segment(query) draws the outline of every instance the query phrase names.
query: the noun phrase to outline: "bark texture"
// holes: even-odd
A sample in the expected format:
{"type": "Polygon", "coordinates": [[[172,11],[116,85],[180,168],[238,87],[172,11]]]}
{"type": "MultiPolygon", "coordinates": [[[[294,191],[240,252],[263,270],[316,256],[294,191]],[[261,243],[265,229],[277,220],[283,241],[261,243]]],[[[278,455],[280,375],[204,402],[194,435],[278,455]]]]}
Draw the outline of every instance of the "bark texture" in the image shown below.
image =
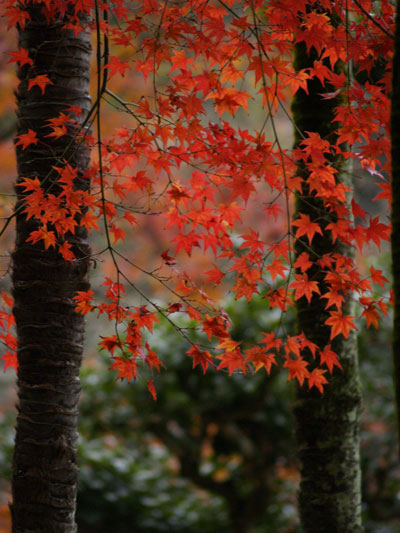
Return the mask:
{"type": "MultiPolygon", "coordinates": [[[[331,346],[339,355],[343,371],[335,369],[327,385],[323,396],[314,388],[309,391],[306,387],[298,388],[295,406],[296,432],[299,454],[301,481],[298,500],[301,523],[304,533],[358,533],[363,531],[361,523],[361,481],[359,455],[359,417],[361,398],[358,369],[356,338],[353,331],[347,340],[334,341],[331,346]]],[[[296,127],[295,136],[296,145],[302,140],[299,132],[317,132],[324,139],[334,140],[334,109],[338,104],[338,99],[324,100],[318,95],[334,89],[322,86],[317,79],[308,84],[309,94],[299,89],[294,98],[292,109],[296,127]]],[[[322,349],[329,343],[330,330],[324,323],[329,316],[325,308],[326,300],[315,294],[310,303],[303,297],[297,301],[298,330],[304,332],[307,338],[322,349]]],[[[323,236],[316,234],[313,240],[311,253],[307,240],[296,240],[296,256],[304,251],[308,252],[312,261],[329,252],[335,251],[350,256],[351,251],[338,242],[333,244],[330,233],[323,230],[323,236]]],[[[316,221],[323,227],[330,222],[330,215],[325,211],[321,200],[304,190],[297,198],[296,212],[309,215],[312,221],[316,221]]],[[[303,42],[296,45],[295,69],[311,67],[316,56],[312,49],[308,54],[303,42]]],[[[318,267],[313,267],[307,272],[310,279],[318,281],[321,294],[327,291],[324,284],[324,275],[318,267]]],[[[348,299],[343,308],[344,315],[351,314],[352,303],[348,299]]],[[[307,169],[300,164],[298,170],[300,176],[307,179],[307,169]]],[[[338,179],[343,181],[348,178],[343,172],[338,179]]],[[[337,167],[342,164],[338,159],[332,161],[337,167]]]]}
{"type": "Polygon", "coordinates": [[[392,95],[391,110],[391,130],[392,150],[391,154],[392,166],[392,259],[394,302],[393,352],[394,372],[394,383],[397,420],[398,444],[400,447],[400,63],[400,3],[397,1],[396,14],[395,39],[394,45],[392,95]]]}
{"type": "MultiPolygon", "coordinates": [[[[18,410],[12,484],[12,531],[16,533],[39,532],[76,532],[75,507],[78,468],[76,462],[77,434],[77,406],[80,390],[79,371],[82,354],[84,324],[82,316],[75,313],[73,298],[77,290],[87,290],[88,248],[86,231],[81,227],[67,237],[77,260],[66,263],[60,254],[52,248],[45,250],[42,244],[31,245],[25,241],[38,224],[34,219],[27,220],[20,207],[24,197],[18,186],[16,248],[13,254],[13,289],[18,340],[18,410]]],[[[17,148],[18,179],[38,177],[44,189],[57,195],[57,174],[51,166],[62,167],[66,162],[79,169],[76,188],[88,189],[88,179],[81,177],[89,162],[89,151],[85,144],[77,140],[73,130],[57,140],[47,136],[51,131],[47,121],[66,111],[69,105],[79,105],[87,113],[91,103],[88,93],[89,78],[90,36],[87,31],[75,36],[72,31],[63,29],[64,20],[48,21],[43,14],[40,4],[26,6],[31,19],[23,29],[19,28],[19,46],[27,49],[34,62],[33,68],[26,64],[18,72],[20,82],[17,93],[18,135],[33,129],[40,140],[37,145],[32,144],[25,149],[17,148]],[[28,90],[28,79],[45,73],[51,80],[44,93],[36,86],[28,90]]]]}

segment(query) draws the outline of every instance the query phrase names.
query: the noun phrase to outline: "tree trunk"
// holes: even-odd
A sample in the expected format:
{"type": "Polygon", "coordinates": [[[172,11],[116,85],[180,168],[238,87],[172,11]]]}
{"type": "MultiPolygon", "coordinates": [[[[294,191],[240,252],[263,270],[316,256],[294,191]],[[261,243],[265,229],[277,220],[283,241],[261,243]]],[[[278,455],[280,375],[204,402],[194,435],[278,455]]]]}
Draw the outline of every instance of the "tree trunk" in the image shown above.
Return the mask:
{"type": "MultiPolygon", "coordinates": [[[[323,395],[314,388],[309,391],[306,387],[298,388],[295,406],[296,432],[298,445],[301,479],[298,501],[302,528],[305,533],[358,533],[362,531],[361,518],[361,500],[359,450],[359,417],[361,397],[358,370],[356,338],[354,330],[347,340],[332,341],[332,348],[339,356],[343,371],[335,368],[323,395]]],[[[302,141],[299,132],[316,132],[324,139],[334,142],[334,109],[339,103],[338,99],[323,100],[319,94],[335,90],[322,85],[317,78],[308,84],[309,94],[302,90],[296,92],[292,107],[296,128],[295,135],[296,144],[302,141]]],[[[326,301],[315,294],[309,304],[304,296],[296,302],[299,332],[304,332],[307,338],[322,349],[330,343],[330,331],[324,321],[330,316],[325,309],[326,301]]],[[[333,244],[329,231],[325,232],[322,226],[323,236],[316,234],[312,242],[312,252],[306,240],[298,239],[295,246],[297,257],[305,250],[313,262],[326,253],[336,252],[349,256],[352,250],[337,242],[333,244]]],[[[306,215],[321,224],[321,214],[327,225],[328,215],[321,200],[308,193],[306,186],[302,193],[297,195],[296,213],[306,215]]],[[[317,58],[313,48],[308,54],[303,42],[296,45],[295,60],[296,70],[313,66],[313,61],[317,58]]],[[[314,266],[307,273],[309,278],[319,282],[321,294],[327,291],[323,274],[318,266],[314,266]]],[[[308,172],[304,165],[299,164],[298,173],[306,181],[308,172]]],[[[351,314],[351,303],[348,298],[343,307],[343,315],[351,314]]],[[[344,181],[348,177],[343,173],[338,179],[344,181]]],[[[341,163],[337,158],[333,163],[339,167],[341,163]]]]}
{"type": "MultiPolygon", "coordinates": [[[[17,186],[16,246],[13,255],[13,277],[14,313],[16,321],[18,341],[18,412],[13,467],[12,490],[13,499],[12,508],[12,532],[76,532],[75,507],[78,468],[76,463],[77,435],[77,405],[80,391],[79,372],[82,355],[84,323],[83,317],[75,312],[73,298],[77,290],[88,290],[87,272],[89,252],[86,230],[78,225],[74,235],[66,234],[76,260],[67,263],[56,249],[51,247],[46,250],[41,242],[33,245],[25,241],[40,223],[33,218],[27,220],[21,208],[24,196],[22,188],[17,186]]],[[[18,136],[34,129],[40,141],[25,148],[17,147],[18,179],[39,177],[43,189],[55,194],[60,190],[56,183],[58,176],[52,167],[63,167],[66,161],[79,172],[74,184],[77,189],[88,190],[88,179],[82,176],[89,163],[89,147],[77,138],[71,127],[68,134],[59,138],[47,137],[51,132],[48,120],[56,117],[70,106],[81,106],[85,117],[91,103],[88,93],[89,78],[90,36],[88,31],[83,31],[76,36],[73,31],[64,29],[64,20],[47,21],[40,4],[29,4],[26,8],[31,18],[23,29],[18,27],[20,47],[28,50],[35,64],[22,66],[18,71],[20,82],[17,93],[18,136]],[[53,83],[46,87],[44,94],[37,85],[28,90],[28,79],[45,73],[53,83]]]]}
{"type": "Polygon", "coordinates": [[[394,380],[395,398],[397,417],[397,428],[399,452],[400,452],[400,64],[400,5],[397,1],[393,67],[393,72],[391,114],[391,133],[392,149],[391,153],[392,165],[392,261],[393,276],[394,306],[393,346],[394,380]]]}

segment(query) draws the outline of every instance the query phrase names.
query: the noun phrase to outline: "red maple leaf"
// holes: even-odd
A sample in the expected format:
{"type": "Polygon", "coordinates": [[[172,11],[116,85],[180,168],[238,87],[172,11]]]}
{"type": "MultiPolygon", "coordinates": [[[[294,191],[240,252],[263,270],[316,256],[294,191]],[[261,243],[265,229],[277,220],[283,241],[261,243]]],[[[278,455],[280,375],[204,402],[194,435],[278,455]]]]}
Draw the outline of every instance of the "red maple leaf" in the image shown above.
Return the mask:
{"type": "Polygon", "coordinates": [[[110,61],[103,67],[107,69],[108,69],[110,73],[110,77],[114,76],[118,73],[124,76],[126,71],[129,67],[128,63],[125,61],[121,61],[118,57],[114,56],[109,57],[110,61]]]}
{"type": "Polygon", "coordinates": [[[7,306],[12,308],[14,303],[13,298],[8,295],[8,294],[3,291],[2,290],[1,295],[6,305],[7,306]]]}
{"type": "Polygon", "coordinates": [[[32,232],[26,242],[31,242],[34,244],[42,240],[43,240],[46,251],[49,247],[55,247],[56,241],[56,237],[54,231],[49,230],[45,227],[43,225],[40,229],[32,232]]]}
{"type": "Polygon", "coordinates": [[[234,350],[226,352],[222,355],[216,357],[222,361],[217,368],[218,371],[223,368],[227,368],[230,376],[236,370],[241,370],[245,375],[247,370],[246,367],[246,363],[244,358],[242,354],[239,349],[234,349],[234,350]]]}
{"type": "Polygon", "coordinates": [[[0,358],[0,359],[4,360],[4,371],[5,373],[8,369],[9,368],[13,368],[16,372],[18,368],[18,363],[17,356],[15,352],[6,351],[0,358]]]}
{"type": "Polygon", "coordinates": [[[379,327],[379,322],[380,316],[376,308],[376,302],[373,301],[372,298],[365,297],[361,297],[359,300],[360,304],[364,306],[364,309],[360,315],[365,317],[367,322],[368,329],[372,323],[377,330],[379,327]]]}
{"type": "Polygon", "coordinates": [[[144,361],[148,366],[152,373],[153,367],[156,368],[157,372],[160,372],[160,366],[164,367],[164,365],[157,355],[150,347],[148,343],[146,341],[145,346],[147,350],[147,355],[143,355],[143,359],[144,361]]]}
{"type": "Polygon", "coordinates": [[[158,400],[157,399],[157,395],[153,380],[151,379],[150,378],[147,382],[147,386],[148,390],[150,393],[154,401],[158,400]]]}
{"type": "Polygon", "coordinates": [[[29,56],[29,52],[28,50],[21,47],[20,47],[18,51],[10,52],[7,53],[11,56],[11,58],[6,64],[12,63],[14,62],[18,62],[19,66],[21,67],[27,64],[31,66],[33,65],[33,61],[29,56]]]}
{"type": "Polygon", "coordinates": [[[125,239],[125,231],[121,228],[116,227],[113,223],[109,229],[109,231],[113,234],[114,242],[115,243],[117,243],[119,239],[120,240],[124,241],[125,239]]]}
{"type": "Polygon", "coordinates": [[[198,345],[194,345],[191,349],[187,351],[188,356],[193,358],[193,369],[198,365],[202,367],[204,375],[205,374],[209,365],[212,367],[214,366],[213,361],[212,355],[206,350],[202,350],[198,345]]]}
{"type": "Polygon", "coordinates": [[[104,349],[108,351],[112,354],[113,354],[116,348],[121,348],[121,343],[119,339],[117,339],[116,335],[114,335],[110,337],[106,337],[98,344],[104,349]]]}
{"type": "Polygon", "coordinates": [[[127,379],[127,381],[135,380],[137,376],[137,362],[132,359],[126,359],[116,356],[113,363],[109,368],[110,370],[114,369],[118,371],[117,379],[127,379]]]}
{"type": "Polygon", "coordinates": [[[327,309],[332,306],[336,304],[337,309],[340,310],[344,301],[344,296],[338,292],[336,291],[330,290],[321,296],[321,298],[325,298],[328,300],[325,309],[327,309]]]}
{"type": "Polygon", "coordinates": [[[390,241],[390,226],[379,222],[379,216],[370,219],[369,225],[366,229],[366,235],[367,241],[372,240],[377,246],[380,250],[381,239],[382,240],[390,241]]]}
{"type": "MultiPolygon", "coordinates": [[[[22,30],[24,29],[27,21],[31,19],[31,17],[28,11],[19,7],[11,7],[5,11],[3,16],[8,20],[8,29],[17,25],[18,24],[22,30]]],[[[12,5],[12,3],[9,4],[12,5]]]]}
{"type": "Polygon", "coordinates": [[[259,240],[259,233],[255,231],[252,229],[250,229],[250,233],[245,235],[240,236],[245,241],[240,245],[239,249],[249,248],[252,253],[256,252],[259,250],[263,250],[265,244],[264,242],[259,240]]]}
{"type": "Polygon", "coordinates": [[[205,272],[205,277],[206,275],[205,281],[210,282],[212,282],[217,285],[221,283],[222,278],[226,275],[216,266],[214,266],[214,269],[209,271],[205,272]]]}
{"type": "Polygon", "coordinates": [[[36,132],[30,129],[29,128],[28,133],[22,134],[15,138],[19,140],[15,143],[15,147],[21,145],[23,150],[28,146],[32,144],[36,144],[40,141],[37,137],[36,132]]]}
{"type": "Polygon", "coordinates": [[[71,262],[75,259],[75,255],[74,254],[71,250],[72,246],[69,242],[65,241],[64,241],[62,245],[60,245],[58,249],[59,253],[63,256],[64,260],[67,261],[71,262]]]}
{"type": "Polygon", "coordinates": [[[383,277],[382,270],[375,269],[371,264],[370,270],[371,278],[371,282],[379,284],[383,289],[385,285],[385,283],[389,283],[389,281],[384,275],[383,277]]]}
{"type": "Polygon", "coordinates": [[[53,83],[46,74],[42,74],[44,75],[39,75],[35,77],[28,80],[28,90],[31,90],[34,86],[38,86],[41,90],[43,95],[44,94],[46,86],[53,83]]]}
{"type": "Polygon", "coordinates": [[[146,327],[151,333],[153,330],[153,323],[159,321],[155,314],[149,311],[145,305],[139,307],[135,307],[135,312],[131,314],[131,318],[137,326],[139,328],[146,327]]]}

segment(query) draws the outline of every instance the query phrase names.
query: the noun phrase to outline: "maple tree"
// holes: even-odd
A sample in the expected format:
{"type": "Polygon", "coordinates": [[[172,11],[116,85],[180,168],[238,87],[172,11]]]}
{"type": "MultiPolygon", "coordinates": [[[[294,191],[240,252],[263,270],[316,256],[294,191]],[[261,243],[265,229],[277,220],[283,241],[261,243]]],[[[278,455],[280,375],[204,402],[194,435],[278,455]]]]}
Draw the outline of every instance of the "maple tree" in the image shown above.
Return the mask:
{"type": "Polygon", "coordinates": [[[19,177],[17,207],[5,222],[3,232],[15,216],[17,220],[17,246],[13,257],[14,311],[18,334],[18,363],[9,296],[4,295],[1,338],[7,349],[4,366],[18,368],[21,409],[25,404],[24,385],[29,376],[40,393],[59,368],[60,383],[75,382],[80,358],[75,341],[68,350],[67,365],[74,377],[66,374],[57,339],[68,321],[80,335],[85,314],[94,313],[114,323],[114,333],[103,336],[99,345],[111,355],[110,367],[120,379],[146,379],[151,397],[156,398],[155,377],[164,366],[151,346],[150,332],[159,320],[169,320],[186,341],[194,367],[246,373],[271,370],[280,364],[288,370],[288,378],[320,396],[344,367],[340,346],[356,329],[349,303],[354,298],[368,327],[378,327],[381,315],[387,312],[386,280],[379,269],[360,270],[349,251],[390,240],[389,221],[368,215],[355,201],[346,202],[351,185],[338,177],[347,162],[356,162],[378,181],[379,199],[390,200],[390,186],[387,179],[389,143],[387,137],[390,84],[390,60],[376,83],[357,81],[358,73],[371,73],[379,57],[391,59],[394,9],[390,2],[346,2],[265,0],[168,3],[160,0],[139,0],[134,11],[121,0],[109,4],[96,1],[6,1],[4,10],[10,26],[17,24],[20,37],[18,50],[10,53],[10,62],[19,64],[19,126],[16,141],[19,177]],[[256,346],[245,346],[231,338],[229,316],[210,295],[219,287],[249,301],[255,293],[265,297],[266,312],[281,312],[279,328],[265,332],[256,346]],[[312,92],[313,98],[329,108],[328,130],[322,130],[318,110],[309,106],[308,126],[295,122],[298,140],[294,150],[284,147],[278,134],[276,114],[286,113],[289,100],[312,92]],[[74,50],[86,84],[88,77],[88,29],[93,30],[96,52],[96,70],[93,103],[90,109],[86,86],[83,94],[76,94],[78,81],[68,61],[64,66],[50,50],[55,41],[74,50]],[[125,244],[154,218],[163,220],[169,248],[159,250],[154,264],[143,264],[140,253],[131,253],[125,244]],[[296,336],[286,336],[284,318],[288,305],[308,310],[316,301],[324,336],[317,341],[302,323],[296,336]],[[86,278],[88,267],[107,254],[112,262],[101,289],[89,290],[86,278]],[[134,98],[115,89],[121,76],[140,81],[148,90],[134,98]],[[102,118],[106,103],[116,108],[124,120],[111,132],[104,133],[102,118]],[[187,313],[207,339],[201,344],[179,325],[179,313],[187,313]],[[104,243],[91,254],[85,241],[87,232],[102,234],[104,243]],[[264,118],[253,130],[240,126],[246,111],[264,118]],[[135,277],[137,272],[159,288],[162,297],[153,297],[135,277]],[[39,302],[53,311],[36,312],[37,326],[22,311],[39,302]],[[293,66],[291,58],[300,45],[308,56],[307,63],[293,66]],[[194,267],[204,255],[211,265],[202,276],[194,267]],[[35,358],[30,354],[47,353],[50,345],[58,356],[35,358]],[[252,214],[264,219],[263,227],[252,228],[252,214]],[[55,320],[57,312],[68,312],[68,319],[55,320]],[[34,40],[39,27],[43,44],[34,40]],[[94,156],[89,166],[88,153],[92,147],[94,156]],[[298,215],[292,219],[296,197],[298,215]],[[66,294],[60,283],[68,279],[66,294]],[[42,330],[40,344],[35,336],[42,330]]]}
{"type": "MultiPolygon", "coordinates": [[[[91,45],[89,32],[81,30],[77,36],[73,30],[64,28],[64,16],[57,17],[43,10],[44,6],[35,3],[14,8],[27,17],[18,19],[20,54],[12,56],[18,63],[19,88],[17,92],[18,130],[15,144],[19,177],[16,187],[18,197],[14,212],[16,220],[16,243],[12,258],[13,310],[18,340],[18,395],[19,401],[13,462],[12,498],[12,531],[74,531],[77,478],[77,406],[80,392],[79,373],[83,344],[83,316],[76,312],[73,298],[78,290],[88,290],[87,272],[90,252],[87,242],[87,230],[81,222],[84,213],[80,209],[82,198],[89,193],[89,180],[83,175],[89,166],[90,149],[80,132],[90,105],[88,90],[91,45]],[[82,113],[67,110],[70,104],[82,107],[82,113]],[[61,131],[62,125],[54,116],[69,124],[61,131]],[[56,250],[57,236],[64,237],[56,250]]],[[[17,366],[9,350],[5,355],[6,366],[17,366]]]]}
{"type": "MultiPolygon", "coordinates": [[[[337,108],[345,103],[346,96],[336,93],[336,87],[314,78],[307,84],[307,91],[300,88],[293,99],[292,108],[295,125],[296,147],[304,144],[304,131],[308,132],[313,141],[313,150],[299,155],[298,172],[304,181],[296,199],[296,219],[292,225],[298,227],[295,246],[298,268],[302,274],[296,274],[301,287],[295,289],[298,327],[319,350],[319,362],[314,352],[305,360],[292,360],[291,364],[301,369],[304,380],[308,377],[309,391],[304,388],[297,388],[297,399],[294,408],[301,480],[298,498],[299,512],[303,531],[311,533],[333,531],[358,532],[362,530],[361,517],[361,472],[359,442],[361,391],[359,379],[354,317],[353,289],[350,285],[335,287],[337,296],[332,295],[333,288],[327,281],[330,269],[318,264],[319,259],[329,254],[334,259],[335,273],[341,273],[340,263],[347,264],[355,257],[353,251],[337,234],[337,224],[341,218],[340,210],[351,205],[351,179],[346,170],[341,152],[325,150],[326,144],[315,144],[315,140],[321,139],[335,145],[337,138],[337,125],[334,121],[337,108]],[[333,170],[328,175],[330,182],[347,188],[346,197],[341,199],[340,206],[334,204],[324,205],[321,186],[312,175],[316,164],[333,170]],[[329,385],[321,399],[320,393],[329,380],[329,385]],[[326,91],[333,96],[327,99],[321,97],[326,91]],[[341,371],[333,370],[336,365],[341,371]]],[[[312,49],[301,42],[296,45],[294,61],[296,69],[311,68],[324,52],[315,43],[312,49]]],[[[318,8],[314,15],[329,15],[330,31],[341,31],[335,11],[322,13],[318,8]]],[[[342,63],[336,63],[334,72],[339,76],[342,72],[342,63]]],[[[302,19],[297,26],[302,27],[302,19]]],[[[346,147],[341,143],[341,151],[346,147]]],[[[328,65],[327,57],[323,64],[328,65]]]]}

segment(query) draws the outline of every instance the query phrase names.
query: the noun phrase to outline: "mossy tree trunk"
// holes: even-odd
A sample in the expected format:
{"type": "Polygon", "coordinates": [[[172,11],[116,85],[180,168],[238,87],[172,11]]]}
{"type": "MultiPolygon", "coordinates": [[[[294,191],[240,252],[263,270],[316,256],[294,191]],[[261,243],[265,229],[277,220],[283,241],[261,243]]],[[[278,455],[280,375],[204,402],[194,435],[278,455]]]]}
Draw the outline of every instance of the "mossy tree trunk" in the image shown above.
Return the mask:
{"type": "MultiPolygon", "coordinates": [[[[65,262],[59,252],[51,247],[46,250],[41,243],[33,245],[26,242],[31,232],[37,229],[39,224],[34,218],[27,220],[21,208],[24,197],[21,187],[17,187],[16,245],[13,255],[13,277],[14,313],[16,321],[18,342],[18,409],[12,483],[12,531],[16,533],[29,532],[76,532],[75,507],[78,468],[76,463],[77,437],[77,406],[80,392],[79,371],[82,355],[84,325],[82,316],[75,312],[73,298],[77,290],[88,290],[87,276],[89,251],[85,228],[77,226],[75,234],[66,235],[77,260],[65,262]]],[[[18,26],[19,46],[27,50],[34,63],[32,67],[25,65],[18,72],[20,82],[17,93],[18,136],[34,129],[40,142],[24,148],[16,147],[19,179],[38,177],[44,190],[51,188],[51,192],[57,194],[57,174],[51,167],[62,167],[66,161],[79,170],[74,186],[82,190],[88,189],[88,180],[82,176],[89,163],[89,148],[77,138],[73,129],[59,139],[50,137],[49,120],[67,112],[69,106],[80,106],[84,111],[82,121],[90,106],[89,89],[90,34],[84,30],[76,36],[73,31],[64,29],[64,20],[47,21],[39,4],[25,4],[31,18],[23,30],[18,26]],[[51,81],[44,93],[36,86],[28,90],[28,79],[45,73],[51,81]]]]}
{"type": "MultiPolygon", "coordinates": [[[[314,387],[310,391],[307,387],[298,388],[295,406],[296,431],[301,478],[298,501],[301,523],[304,533],[358,533],[363,531],[361,523],[361,483],[359,452],[359,418],[361,398],[358,370],[356,338],[354,330],[347,340],[334,340],[331,347],[339,356],[343,371],[335,368],[323,395],[314,387]]],[[[338,123],[332,123],[335,108],[339,102],[338,98],[324,99],[319,95],[333,90],[314,79],[308,84],[309,94],[300,89],[296,94],[292,106],[293,116],[295,123],[295,144],[301,141],[301,132],[316,132],[324,139],[334,142],[334,129],[338,123]]],[[[308,192],[306,185],[301,194],[297,196],[295,217],[304,213],[322,226],[323,235],[316,234],[312,242],[312,252],[307,240],[297,239],[295,247],[297,256],[306,251],[314,261],[326,253],[338,252],[350,256],[352,251],[339,242],[333,243],[329,232],[323,229],[329,222],[330,215],[324,208],[322,201],[308,192]]],[[[330,343],[330,331],[325,322],[329,315],[325,308],[326,300],[315,294],[310,303],[303,297],[297,300],[298,330],[321,349],[330,343]]],[[[317,57],[312,47],[308,54],[304,43],[297,43],[294,62],[296,70],[312,66],[317,57]]],[[[327,291],[323,274],[318,266],[314,266],[307,273],[309,278],[318,281],[321,294],[327,291]]],[[[309,175],[305,165],[299,163],[298,171],[305,181],[309,175]]],[[[344,304],[343,315],[352,314],[350,298],[344,304]]],[[[343,164],[339,159],[331,159],[336,168],[343,164]]],[[[346,175],[343,171],[337,180],[346,181],[346,175]]]]}
{"type": "Polygon", "coordinates": [[[398,441],[398,445],[400,448],[400,5],[397,1],[396,12],[395,39],[394,46],[393,69],[392,95],[391,110],[391,132],[392,150],[391,154],[392,166],[392,258],[394,302],[393,346],[394,378],[395,399],[396,405],[398,441]]]}

